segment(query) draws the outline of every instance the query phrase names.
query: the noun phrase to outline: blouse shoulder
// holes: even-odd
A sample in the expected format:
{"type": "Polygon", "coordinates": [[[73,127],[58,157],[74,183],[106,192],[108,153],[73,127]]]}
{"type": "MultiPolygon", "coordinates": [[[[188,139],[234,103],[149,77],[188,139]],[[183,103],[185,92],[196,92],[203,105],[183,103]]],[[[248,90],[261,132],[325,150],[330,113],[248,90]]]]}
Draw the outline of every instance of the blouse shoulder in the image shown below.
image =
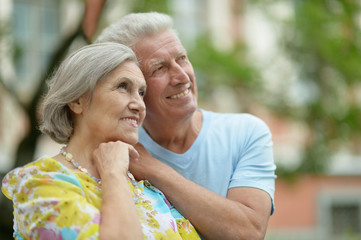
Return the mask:
{"type": "Polygon", "coordinates": [[[77,177],[73,172],[52,158],[45,157],[11,171],[3,178],[2,192],[13,202],[14,210],[14,237],[20,239],[97,239],[100,219],[100,213],[93,201],[89,201],[87,193],[82,186],[77,177]]]}
{"type": "Polygon", "coordinates": [[[5,175],[2,181],[2,191],[8,199],[13,200],[14,194],[22,190],[22,189],[32,187],[29,185],[36,184],[35,182],[44,184],[49,183],[53,180],[60,180],[71,183],[81,188],[81,185],[79,181],[76,177],[70,170],[66,168],[53,158],[47,157],[43,157],[35,161],[29,163],[22,167],[15,168],[5,175]]]}

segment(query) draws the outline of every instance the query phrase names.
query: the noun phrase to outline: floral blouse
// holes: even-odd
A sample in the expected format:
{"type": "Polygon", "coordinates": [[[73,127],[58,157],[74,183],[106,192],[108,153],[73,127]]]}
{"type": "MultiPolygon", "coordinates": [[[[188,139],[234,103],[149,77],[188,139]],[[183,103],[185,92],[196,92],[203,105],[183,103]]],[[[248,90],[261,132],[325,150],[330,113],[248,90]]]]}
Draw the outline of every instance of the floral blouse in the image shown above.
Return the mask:
{"type": "MultiPolygon", "coordinates": [[[[73,172],[54,159],[48,157],[44,157],[23,167],[14,169],[5,176],[2,182],[2,190],[6,197],[13,201],[14,211],[14,238],[19,240],[26,239],[35,239],[39,240],[52,239],[56,240],[95,239],[99,239],[99,226],[101,219],[100,211],[101,203],[101,189],[97,183],[85,173],[73,172]]],[[[138,181],[137,188],[141,190],[136,206],[145,239],[200,239],[194,227],[170,204],[162,193],[147,181],[138,181]]],[[[135,186],[129,182],[129,187],[133,193],[135,186]]]]}

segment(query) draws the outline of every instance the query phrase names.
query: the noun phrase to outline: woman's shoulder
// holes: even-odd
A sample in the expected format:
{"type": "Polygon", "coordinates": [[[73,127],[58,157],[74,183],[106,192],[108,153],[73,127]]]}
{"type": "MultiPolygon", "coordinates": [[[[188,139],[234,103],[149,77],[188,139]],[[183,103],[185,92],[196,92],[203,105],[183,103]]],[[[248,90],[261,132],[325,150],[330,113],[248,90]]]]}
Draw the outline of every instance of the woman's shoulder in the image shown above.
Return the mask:
{"type": "Polygon", "coordinates": [[[20,178],[22,178],[28,176],[33,176],[46,175],[50,174],[54,172],[57,173],[62,172],[67,173],[68,171],[65,167],[56,160],[53,158],[46,156],[44,156],[21,167],[18,167],[10,171],[5,177],[20,178]]]}
{"type": "Polygon", "coordinates": [[[36,181],[38,183],[43,183],[41,184],[49,183],[59,175],[71,177],[72,173],[66,168],[62,165],[56,160],[50,157],[45,156],[40,158],[21,167],[16,168],[12,170],[6,174],[2,181],[2,190],[4,194],[7,198],[12,199],[14,193],[28,187],[36,181]]]}

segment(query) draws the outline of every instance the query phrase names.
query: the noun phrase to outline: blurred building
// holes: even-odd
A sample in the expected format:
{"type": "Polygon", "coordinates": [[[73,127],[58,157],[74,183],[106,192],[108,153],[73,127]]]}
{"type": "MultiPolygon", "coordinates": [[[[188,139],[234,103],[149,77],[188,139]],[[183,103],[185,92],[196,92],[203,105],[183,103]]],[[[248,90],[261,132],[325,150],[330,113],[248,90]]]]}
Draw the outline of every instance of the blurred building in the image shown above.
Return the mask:
{"type": "Polygon", "coordinates": [[[275,213],[271,218],[269,224],[267,239],[287,240],[291,239],[306,240],[323,239],[321,240],[336,239],[342,240],[353,239],[360,239],[361,225],[361,177],[349,175],[335,176],[331,175],[317,176],[306,176],[300,177],[293,181],[281,179],[278,179],[276,186],[276,194],[275,198],[276,204],[276,209],[275,213]]]}
{"type": "MultiPolygon", "coordinates": [[[[305,174],[294,176],[287,178],[276,178],[275,209],[274,214],[270,218],[266,240],[346,240],[361,239],[361,173],[360,160],[359,156],[353,156],[346,152],[335,155],[329,162],[329,167],[327,173],[320,175],[309,175],[305,174]]],[[[297,156],[294,156],[298,149],[294,146],[301,146],[305,135],[305,128],[297,124],[269,116],[264,118],[268,124],[273,134],[275,148],[275,161],[285,165],[287,156],[296,159],[289,161],[289,168],[297,166],[297,156]]]]}
{"type": "MultiPolygon", "coordinates": [[[[18,143],[29,128],[26,117],[17,101],[25,102],[30,99],[52,51],[63,38],[76,27],[82,14],[82,0],[0,0],[0,77],[7,87],[0,85],[0,169],[4,172],[11,168],[15,149],[18,143]],[[11,97],[10,91],[16,91],[20,97],[18,100],[11,97]]],[[[276,212],[271,218],[266,239],[361,239],[361,162],[358,156],[352,156],[345,151],[331,159],[328,174],[321,176],[303,176],[293,179],[277,178],[276,183],[276,212]]],[[[282,56],[275,57],[277,53],[277,27],[270,24],[260,10],[247,5],[245,0],[169,0],[176,26],[185,45],[190,47],[197,36],[208,33],[214,45],[221,50],[228,50],[241,41],[246,42],[251,48],[251,58],[264,72],[265,83],[271,90],[279,84],[277,75],[280,71],[287,72],[292,76],[292,70],[282,56]],[[266,65],[275,59],[273,66],[266,65]]],[[[255,106],[253,113],[265,120],[274,135],[275,162],[294,168],[299,164],[301,147],[305,141],[307,129],[304,125],[275,117],[268,110],[261,106],[255,106]]],[[[212,110],[226,112],[239,112],[242,108],[234,92],[227,86],[215,90],[216,100],[201,104],[212,110]],[[217,100],[223,99],[222,104],[217,100]]],[[[112,22],[127,11],[115,1],[107,1],[113,6],[106,9],[107,14],[103,14],[104,22],[112,22]]],[[[40,138],[36,157],[45,154],[52,154],[59,150],[59,146],[55,145],[46,138],[40,138]]],[[[283,4],[275,4],[274,11],[283,18],[292,17],[291,5],[283,4]]]]}

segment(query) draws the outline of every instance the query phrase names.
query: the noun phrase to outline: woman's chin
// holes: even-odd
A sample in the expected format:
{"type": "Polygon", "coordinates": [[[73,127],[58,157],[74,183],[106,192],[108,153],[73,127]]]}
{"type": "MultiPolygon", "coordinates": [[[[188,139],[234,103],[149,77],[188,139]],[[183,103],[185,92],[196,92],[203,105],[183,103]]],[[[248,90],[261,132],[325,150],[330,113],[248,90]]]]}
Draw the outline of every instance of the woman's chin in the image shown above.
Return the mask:
{"type": "Polygon", "coordinates": [[[124,138],[120,138],[114,141],[121,141],[128,144],[133,145],[135,145],[138,141],[138,136],[136,137],[130,137],[124,138]]]}

